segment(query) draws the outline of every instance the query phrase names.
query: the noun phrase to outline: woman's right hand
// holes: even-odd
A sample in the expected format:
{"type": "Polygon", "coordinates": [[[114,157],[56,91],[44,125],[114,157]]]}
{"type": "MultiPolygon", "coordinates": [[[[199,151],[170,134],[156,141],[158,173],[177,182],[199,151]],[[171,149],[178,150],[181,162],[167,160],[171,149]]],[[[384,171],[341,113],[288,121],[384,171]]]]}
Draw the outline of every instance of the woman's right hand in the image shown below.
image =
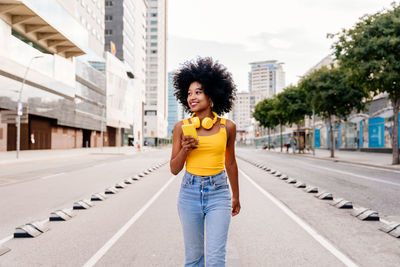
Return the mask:
{"type": "Polygon", "coordinates": [[[183,136],[183,137],[181,141],[182,148],[185,152],[189,152],[194,149],[198,147],[196,146],[199,145],[198,139],[196,139],[191,136],[183,136]]]}

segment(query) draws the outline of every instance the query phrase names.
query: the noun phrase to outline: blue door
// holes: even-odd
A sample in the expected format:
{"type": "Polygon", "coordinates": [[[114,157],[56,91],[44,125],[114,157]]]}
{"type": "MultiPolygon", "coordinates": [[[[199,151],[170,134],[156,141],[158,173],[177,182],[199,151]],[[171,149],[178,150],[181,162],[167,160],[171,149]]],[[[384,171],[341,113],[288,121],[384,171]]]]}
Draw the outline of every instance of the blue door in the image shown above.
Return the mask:
{"type": "Polygon", "coordinates": [[[376,118],[369,119],[369,147],[372,148],[380,148],[384,147],[384,118],[378,117],[376,118]]]}
{"type": "Polygon", "coordinates": [[[320,129],[315,129],[315,148],[320,148],[320,129]]]}

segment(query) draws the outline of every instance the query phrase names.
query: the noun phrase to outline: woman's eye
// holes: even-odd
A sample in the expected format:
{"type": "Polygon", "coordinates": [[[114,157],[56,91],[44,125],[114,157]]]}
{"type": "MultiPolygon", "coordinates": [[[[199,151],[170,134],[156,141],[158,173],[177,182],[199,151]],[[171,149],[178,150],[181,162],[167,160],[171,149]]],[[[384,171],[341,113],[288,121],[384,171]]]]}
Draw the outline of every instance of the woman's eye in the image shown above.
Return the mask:
{"type": "Polygon", "coordinates": [[[201,91],[197,91],[196,94],[201,94],[202,92],[201,91]]]}

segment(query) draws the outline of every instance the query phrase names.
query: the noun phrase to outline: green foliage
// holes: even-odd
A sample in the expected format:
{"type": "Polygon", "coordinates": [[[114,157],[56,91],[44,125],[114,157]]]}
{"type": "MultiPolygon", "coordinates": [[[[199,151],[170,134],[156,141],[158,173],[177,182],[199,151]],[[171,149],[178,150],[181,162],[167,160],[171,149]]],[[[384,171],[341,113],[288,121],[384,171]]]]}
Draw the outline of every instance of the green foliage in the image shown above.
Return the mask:
{"type": "Polygon", "coordinates": [[[273,110],[272,110],[269,115],[269,119],[272,125],[275,126],[281,125],[285,124],[287,119],[285,111],[285,106],[280,101],[279,99],[276,95],[271,99],[272,101],[273,110]]]}
{"type": "Polygon", "coordinates": [[[365,104],[362,100],[367,96],[366,92],[358,88],[351,87],[347,84],[347,80],[345,74],[342,69],[331,67],[333,68],[328,68],[324,66],[324,67],[311,73],[302,79],[299,86],[304,91],[311,106],[314,109],[315,113],[325,118],[328,118],[333,115],[345,119],[353,110],[357,110],[358,112],[364,108],[365,104]]]}
{"type": "Polygon", "coordinates": [[[257,103],[255,107],[255,111],[253,112],[253,116],[260,124],[262,126],[266,128],[271,128],[275,126],[271,122],[269,117],[270,113],[273,109],[274,108],[271,99],[265,99],[257,103]]]}
{"type": "Polygon", "coordinates": [[[332,47],[341,67],[346,69],[351,86],[364,88],[371,92],[378,93],[387,92],[392,100],[399,99],[400,95],[400,6],[393,5],[393,9],[384,11],[371,15],[366,15],[352,28],[330,36],[333,37],[337,36],[338,40],[334,43],[332,47]]]}
{"type": "Polygon", "coordinates": [[[291,125],[294,123],[298,124],[299,122],[303,120],[306,115],[311,116],[312,112],[310,105],[307,102],[305,89],[292,85],[284,89],[284,91],[278,94],[277,97],[279,101],[282,111],[285,115],[285,122],[291,125]]]}
{"type": "Polygon", "coordinates": [[[348,74],[348,81],[351,86],[365,89],[374,94],[387,92],[392,103],[394,118],[392,137],[393,157],[393,164],[399,164],[400,160],[398,147],[399,147],[398,117],[400,105],[400,6],[393,2],[391,10],[386,10],[370,15],[366,15],[352,28],[330,36],[333,37],[337,35],[338,39],[332,46],[335,55],[340,65],[348,74]]]}

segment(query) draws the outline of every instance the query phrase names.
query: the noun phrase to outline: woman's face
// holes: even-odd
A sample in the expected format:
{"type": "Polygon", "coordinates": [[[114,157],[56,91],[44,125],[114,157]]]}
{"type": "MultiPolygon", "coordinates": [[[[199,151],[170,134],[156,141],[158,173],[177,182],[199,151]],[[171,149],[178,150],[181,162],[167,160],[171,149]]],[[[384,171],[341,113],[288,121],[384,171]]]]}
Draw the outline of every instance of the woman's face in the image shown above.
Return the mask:
{"type": "Polygon", "coordinates": [[[193,112],[196,112],[204,110],[210,107],[211,107],[211,101],[209,97],[205,94],[200,83],[195,81],[195,82],[191,83],[188,90],[188,94],[187,101],[190,108],[193,112]]]}

